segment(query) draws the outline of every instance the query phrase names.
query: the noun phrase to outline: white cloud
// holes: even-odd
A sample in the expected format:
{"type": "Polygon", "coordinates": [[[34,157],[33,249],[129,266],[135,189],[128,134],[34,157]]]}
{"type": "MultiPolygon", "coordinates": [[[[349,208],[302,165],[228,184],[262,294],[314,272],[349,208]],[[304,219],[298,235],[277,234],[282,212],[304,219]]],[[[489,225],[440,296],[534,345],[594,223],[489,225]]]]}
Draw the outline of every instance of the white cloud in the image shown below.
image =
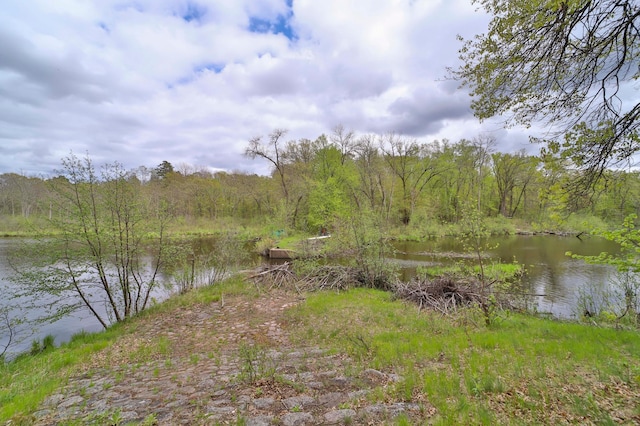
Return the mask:
{"type": "Polygon", "coordinates": [[[162,161],[231,170],[266,171],[266,166],[241,156],[248,139],[276,128],[289,128],[289,138],[315,138],[340,123],[361,133],[394,131],[429,139],[448,137],[455,141],[461,134],[459,128],[483,130],[470,115],[467,95],[442,79],[446,66],[456,66],[458,45],[456,33],[472,34],[481,31],[487,20],[464,0],[378,0],[374,1],[314,0],[56,0],[4,0],[0,26],[0,172],[49,173],[70,150],[81,155],[88,151],[97,162],[120,161],[129,169],[142,165],[153,167],[162,161]]]}

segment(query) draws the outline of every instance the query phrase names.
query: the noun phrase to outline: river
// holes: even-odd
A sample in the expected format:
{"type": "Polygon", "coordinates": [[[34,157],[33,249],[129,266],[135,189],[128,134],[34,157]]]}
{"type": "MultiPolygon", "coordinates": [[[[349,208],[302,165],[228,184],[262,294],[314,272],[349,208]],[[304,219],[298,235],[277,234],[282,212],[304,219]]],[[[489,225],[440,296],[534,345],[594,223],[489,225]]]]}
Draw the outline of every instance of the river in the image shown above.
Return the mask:
{"type": "MultiPolygon", "coordinates": [[[[581,239],[574,237],[546,236],[509,236],[490,239],[488,246],[494,247],[488,252],[490,259],[506,262],[516,261],[526,267],[527,273],[523,279],[523,286],[528,292],[540,295],[535,298],[534,303],[539,311],[551,313],[555,316],[570,318],[576,314],[576,302],[580,292],[590,288],[605,289],[613,272],[611,267],[596,265],[588,265],[582,261],[569,258],[564,254],[568,251],[583,255],[596,255],[604,251],[615,253],[619,250],[618,245],[600,238],[588,237],[581,239]]],[[[396,251],[394,258],[400,265],[405,279],[414,274],[417,266],[435,264],[446,264],[464,259],[462,244],[455,238],[440,238],[435,240],[424,242],[398,242],[394,244],[396,251]]],[[[92,332],[101,330],[101,324],[86,311],[64,318],[51,324],[42,324],[31,334],[18,345],[13,345],[11,349],[13,353],[28,350],[33,339],[40,339],[49,334],[54,335],[56,344],[68,341],[72,335],[82,331],[92,332]]],[[[7,260],[7,254],[21,243],[20,239],[0,238],[0,292],[3,296],[0,302],[0,306],[6,306],[16,302],[7,298],[7,290],[12,284],[9,279],[13,272],[7,260]]],[[[6,334],[0,336],[0,352],[4,347],[8,338],[6,334]]],[[[29,317],[33,318],[38,313],[30,313],[29,317]]],[[[22,330],[24,336],[27,330],[23,325],[22,330]]]]}

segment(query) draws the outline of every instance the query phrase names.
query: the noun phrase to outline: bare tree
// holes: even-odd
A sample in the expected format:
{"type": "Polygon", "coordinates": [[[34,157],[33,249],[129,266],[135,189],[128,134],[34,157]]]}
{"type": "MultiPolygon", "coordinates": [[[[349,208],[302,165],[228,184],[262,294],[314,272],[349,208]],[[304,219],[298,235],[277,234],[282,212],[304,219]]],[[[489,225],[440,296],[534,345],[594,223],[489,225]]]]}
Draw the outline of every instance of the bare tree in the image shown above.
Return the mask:
{"type": "Polygon", "coordinates": [[[286,203],[289,204],[289,193],[285,176],[285,164],[283,156],[282,140],[288,131],[284,129],[275,129],[270,133],[268,142],[263,144],[262,136],[255,137],[249,140],[249,144],[245,151],[245,155],[252,159],[259,157],[267,160],[273,165],[279,177],[286,203]]]}
{"type": "Polygon", "coordinates": [[[354,154],[356,141],[354,132],[351,130],[346,130],[341,123],[333,128],[333,132],[330,139],[333,144],[337,146],[341,153],[341,164],[344,165],[346,160],[354,154]]]}

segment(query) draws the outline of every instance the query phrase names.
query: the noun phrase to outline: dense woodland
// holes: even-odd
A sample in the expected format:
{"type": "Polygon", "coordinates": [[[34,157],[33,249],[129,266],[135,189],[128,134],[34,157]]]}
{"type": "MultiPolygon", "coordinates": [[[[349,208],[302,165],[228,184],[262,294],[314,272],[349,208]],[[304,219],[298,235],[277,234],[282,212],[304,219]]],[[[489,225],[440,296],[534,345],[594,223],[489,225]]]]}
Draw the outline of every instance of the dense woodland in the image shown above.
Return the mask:
{"type": "MultiPolygon", "coordinates": [[[[495,152],[493,139],[485,136],[454,142],[446,140],[424,143],[399,135],[366,135],[358,137],[338,126],[329,136],[322,135],[316,139],[286,140],[286,131],[276,130],[266,137],[251,139],[246,148],[246,155],[258,161],[269,162],[273,170],[269,177],[236,172],[212,172],[184,165],[175,166],[166,161],[154,168],[140,167],[119,174],[145,198],[163,200],[173,216],[189,219],[219,219],[229,217],[248,221],[268,219],[282,226],[314,233],[322,227],[330,227],[336,219],[364,211],[371,212],[391,226],[456,223],[468,209],[477,209],[483,216],[511,218],[538,230],[565,230],[572,218],[598,218],[609,224],[619,224],[627,214],[640,213],[640,174],[634,170],[606,170],[591,190],[578,192],[573,183],[579,181],[580,173],[569,161],[550,156],[533,156],[524,152],[510,153],[495,152]]],[[[7,173],[0,176],[0,215],[27,218],[41,217],[49,218],[56,214],[52,188],[69,177],[59,176],[46,178],[7,173]]]]}

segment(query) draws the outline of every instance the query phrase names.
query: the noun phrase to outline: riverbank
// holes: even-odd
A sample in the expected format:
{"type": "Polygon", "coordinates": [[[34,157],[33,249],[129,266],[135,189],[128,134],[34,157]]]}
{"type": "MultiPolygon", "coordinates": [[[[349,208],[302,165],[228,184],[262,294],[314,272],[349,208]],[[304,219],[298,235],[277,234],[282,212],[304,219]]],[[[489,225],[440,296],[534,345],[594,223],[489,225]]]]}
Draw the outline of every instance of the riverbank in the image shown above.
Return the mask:
{"type": "Polygon", "coordinates": [[[79,336],[63,347],[34,356],[24,356],[0,369],[0,421],[15,424],[244,424],[399,424],[520,423],[557,424],[636,423],[640,421],[640,336],[637,331],[603,328],[504,312],[491,328],[484,326],[479,312],[466,308],[447,318],[392,299],[389,293],[367,289],[309,294],[259,288],[238,277],[219,285],[177,296],[134,319],[100,334],[79,336]]]}

